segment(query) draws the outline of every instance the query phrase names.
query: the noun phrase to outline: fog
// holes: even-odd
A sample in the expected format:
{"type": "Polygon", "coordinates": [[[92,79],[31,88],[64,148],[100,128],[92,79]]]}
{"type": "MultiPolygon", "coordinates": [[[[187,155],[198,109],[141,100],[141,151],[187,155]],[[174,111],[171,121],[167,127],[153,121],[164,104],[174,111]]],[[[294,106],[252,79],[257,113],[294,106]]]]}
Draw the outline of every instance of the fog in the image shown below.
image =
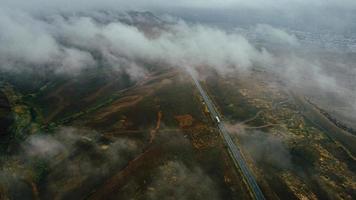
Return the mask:
{"type": "MultiPolygon", "coordinates": [[[[248,28],[231,23],[229,30],[206,22],[186,21],[176,16],[165,15],[158,18],[151,14],[130,14],[123,11],[93,11],[83,8],[81,12],[75,11],[76,2],[71,6],[74,10],[72,13],[49,10],[34,13],[30,8],[40,1],[34,1],[28,8],[24,5],[14,8],[16,1],[12,3],[5,1],[0,13],[0,69],[7,71],[20,73],[29,70],[33,72],[45,70],[54,73],[73,75],[80,73],[84,69],[105,65],[114,69],[125,72],[135,79],[142,77],[147,73],[143,63],[162,63],[169,66],[178,67],[205,67],[216,70],[223,75],[233,71],[247,71],[256,66],[261,66],[278,74],[291,85],[311,94],[332,94],[340,102],[348,108],[350,112],[341,116],[347,116],[351,125],[356,112],[354,86],[356,81],[351,79],[355,72],[355,67],[352,63],[352,54],[342,60],[330,58],[329,54],[337,57],[337,53],[352,53],[353,38],[345,37],[334,41],[334,35],[330,33],[326,34],[321,30],[320,34],[292,30],[288,27],[275,26],[271,24],[257,24],[251,23],[248,28]]],[[[311,6],[342,8],[350,10],[354,8],[352,1],[323,3],[314,0],[311,6]]],[[[198,1],[191,5],[185,2],[169,4],[158,2],[157,6],[177,8],[181,5],[190,6],[194,8],[212,7],[217,3],[212,1],[201,7],[198,1]]],[[[146,4],[137,0],[132,4],[144,8],[146,4]]],[[[226,2],[220,6],[237,5],[241,5],[230,2],[226,2]]],[[[241,3],[242,7],[246,6],[253,7],[253,3],[241,3]]],[[[305,5],[304,1],[296,1],[291,4],[305,5]]],[[[65,5],[65,2],[54,1],[52,6],[56,4],[65,5]]],[[[103,5],[111,5],[112,1],[105,1],[103,5]]],[[[327,102],[328,107],[333,107],[332,102],[327,102]]],[[[351,15],[344,20],[349,22],[351,15]]],[[[96,4],[89,1],[88,6],[96,4]]],[[[124,1],[122,9],[128,3],[124,1]]],[[[351,21],[348,25],[352,28],[351,21]]],[[[196,20],[202,18],[198,16],[196,20]]]]}
{"type": "Polygon", "coordinates": [[[40,7],[47,9],[50,8],[70,8],[78,10],[78,9],[99,8],[123,8],[127,9],[138,8],[144,8],[169,9],[182,7],[185,8],[194,8],[201,9],[206,8],[215,9],[237,7],[251,8],[268,9],[274,9],[303,7],[303,6],[312,8],[321,7],[327,7],[346,8],[351,9],[356,3],[352,0],[331,0],[327,1],[323,0],[292,0],[288,1],[280,0],[253,0],[249,1],[239,0],[191,0],[193,1],[185,0],[178,0],[173,2],[169,2],[162,0],[153,0],[149,1],[141,0],[104,0],[100,1],[93,0],[89,0],[84,4],[79,0],[53,0],[49,1],[43,0],[33,0],[25,2],[18,0],[1,0],[2,5],[8,7],[12,7],[30,9],[40,9],[40,7]]]}
{"type": "Polygon", "coordinates": [[[355,21],[356,15],[356,3],[352,0],[292,0],[288,1],[282,0],[253,0],[249,1],[237,0],[194,0],[190,1],[186,0],[171,1],[159,0],[152,0],[148,1],[142,0],[104,0],[100,1],[94,0],[88,0],[84,3],[79,0],[49,0],[31,0],[26,2],[19,0],[1,0],[0,5],[3,7],[26,10],[36,14],[42,13],[87,11],[88,10],[146,10],[175,15],[187,19],[191,19],[200,22],[223,24],[228,26],[232,24],[237,25],[248,25],[262,23],[266,23],[274,25],[280,25],[316,31],[323,29],[326,31],[330,30],[344,33],[352,31],[354,32],[356,27],[355,21]]]}
{"type": "MultiPolygon", "coordinates": [[[[142,79],[148,72],[146,63],[163,65],[182,69],[216,71],[218,75],[224,76],[232,72],[252,72],[256,69],[273,73],[282,81],[285,87],[308,97],[351,126],[356,124],[356,69],[355,65],[356,29],[356,1],[350,0],[329,1],[317,0],[255,0],[251,1],[233,0],[220,1],[214,0],[177,1],[111,0],[96,1],[62,0],[32,0],[28,1],[12,0],[0,0],[0,73],[42,73],[49,77],[54,74],[73,77],[88,69],[105,66],[128,74],[133,80],[142,79]],[[128,11],[152,11],[156,16],[149,13],[127,13],[128,11]]],[[[23,188],[30,191],[29,186],[20,181],[34,175],[27,173],[36,166],[35,161],[44,160],[46,164],[59,168],[50,175],[62,177],[58,181],[48,185],[49,191],[55,193],[64,193],[68,191],[56,191],[60,182],[74,174],[83,180],[91,175],[103,176],[112,168],[127,162],[132,154],[140,149],[135,142],[128,140],[120,140],[104,148],[96,143],[98,133],[85,130],[85,137],[80,134],[84,131],[69,128],[61,130],[54,135],[33,135],[21,144],[20,155],[9,161],[10,166],[12,160],[22,160],[18,168],[12,169],[4,165],[0,173],[0,184],[23,188]],[[86,156],[81,154],[74,159],[70,156],[83,146],[89,146],[91,158],[79,159],[86,156]]],[[[219,196],[213,189],[214,184],[199,167],[190,169],[182,163],[171,161],[158,168],[157,179],[151,183],[150,187],[163,189],[159,191],[146,191],[147,199],[155,199],[170,193],[183,199],[194,197],[195,193],[182,195],[182,192],[192,187],[201,192],[200,198],[215,199],[219,196]],[[182,185],[166,184],[167,167],[182,185]],[[197,187],[197,182],[206,182],[201,187],[197,187]]],[[[247,139],[243,145],[257,160],[278,168],[287,169],[291,168],[290,154],[281,138],[256,131],[252,136],[241,135],[247,139]]]]}
{"type": "Polygon", "coordinates": [[[57,131],[52,134],[38,134],[30,136],[20,144],[19,152],[8,157],[5,162],[0,164],[0,189],[8,192],[10,197],[16,199],[26,199],[32,196],[32,191],[31,184],[38,184],[42,181],[46,180],[45,193],[40,196],[44,198],[63,198],[63,194],[71,195],[70,191],[76,191],[80,196],[82,192],[88,192],[95,182],[94,180],[100,181],[105,180],[112,170],[122,167],[137,154],[143,149],[135,141],[127,139],[118,139],[107,144],[100,142],[100,133],[94,131],[69,127],[60,127],[57,131]],[[64,183],[70,181],[74,181],[78,183],[63,188],[64,183]],[[87,188],[81,191],[80,187],[87,188]]]}
{"type": "Polygon", "coordinates": [[[221,199],[218,192],[216,184],[209,177],[202,169],[197,166],[189,167],[183,163],[178,161],[169,161],[164,164],[158,167],[157,171],[155,175],[155,179],[148,185],[148,189],[145,193],[145,199],[157,199],[164,198],[184,200],[195,199],[206,199],[208,200],[221,199]]]}
{"type": "Polygon", "coordinates": [[[65,18],[59,15],[54,15],[45,21],[21,12],[4,10],[1,22],[1,45],[0,49],[1,55],[0,60],[2,68],[9,70],[13,69],[16,71],[24,67],[37,69],[41,67],[50,68],[58,72],[77,72],[81,69],[93,66],[97,64],[93,58],[91,52],[98,52],[112,67],[125,68],[138,65],[138,61],[164,62],[170,65],[178,67],[184,65],[196,66],[203,65],[214,67],[222,71],[233,68],[247,69],[255,63],[269,62],[270,56],[266,51],[256,49],[243,37],[237,34],[231,34],[219,29],[200,25],[189,25],[183,21],[177,21],[172,25],[168,25],[168,30],[162,30],[157,37],[152,38],[136,27],[119,22],[113,22],[106,24],[100,24],[90,17],[73,17],[65,18]]]}
{"type": "Polygon", "coordinates": [[[284,135],[278,134],[271,132],[264,132],[259,130],[255,130],[249,131],[245,129],[247,126],[240,123],[235,124],[225,124],[229,132],[234,136],[238,136],[240,143],[244,150],[248,152],[258,165],[265,164],[275,167],[282,170],[297,168],[293,165],[290,150],[288,147],[287,143],[289,139],[284,135]]]}

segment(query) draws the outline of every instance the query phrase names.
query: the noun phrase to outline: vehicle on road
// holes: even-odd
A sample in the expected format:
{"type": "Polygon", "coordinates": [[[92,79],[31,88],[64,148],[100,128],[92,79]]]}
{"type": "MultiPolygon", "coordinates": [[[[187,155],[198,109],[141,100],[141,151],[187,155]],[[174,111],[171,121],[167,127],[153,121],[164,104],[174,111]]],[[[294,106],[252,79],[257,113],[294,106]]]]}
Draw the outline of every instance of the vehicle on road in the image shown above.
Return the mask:
{"type": "Polygon", "coordinates": [[[215,116],[215,119],[217,123],[220,123],[221,122],[218,116],[215,116]]]}

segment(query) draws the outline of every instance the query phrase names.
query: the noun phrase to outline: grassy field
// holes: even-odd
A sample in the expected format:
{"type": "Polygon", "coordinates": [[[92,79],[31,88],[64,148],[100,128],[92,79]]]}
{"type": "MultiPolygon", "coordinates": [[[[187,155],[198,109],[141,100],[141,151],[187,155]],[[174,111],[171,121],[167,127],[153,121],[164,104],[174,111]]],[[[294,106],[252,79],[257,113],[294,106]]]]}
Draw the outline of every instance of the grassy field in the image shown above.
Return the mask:
{"type": "Polygon", "coordinates": [[[352,148],[345,144],[345,138],[339,134],[335,137],[336,132],[324,127],[327,121],[310,121],[310,119],[320,119],[309,113],[316,112],[295,100],[279,82],[277,78],[270,76],[266,73],[260,72],[244,78],[236,74],[224,77],[211,77],[206,80],[206,86],[225,118],[228,126],[237,143],[241,146],[246,157],[258,179],[268,199],[299,199],[303,198],[314,199],[352,199],[356,197],[354,181],[356,180],[355,167],[355,159],[352,155],[352,148]]]}
{"type": "Polygon", "coordinates": [[[0,181],[0,195],[19,198],[31,196],[35,199],[57,198],[74,199],[82,198],[93,199],[156,199],[179,198],[184,195],[189,199],[251,199],[240,175],[233,165],[214,124],[204,111],[200,98],[188,76],[178,70],[164,70],[157,72],[153,72],[139,81],[130,83],[129,80],[98,75],[90,74],[74,80],[57,79],[41,85],[38,90],[25,90],[13,87],[17,90],[9,90],[7,95],[13,96],[13,107],[16,111],[16,132],[23,132],[21,127],[32,127],[36,124],[38,128],[22,139],[19,150],[22,156],[6,158],[6,165],[2,166],[4,171],[9,170],[23,178],[7,177],[21,186],[16,189],[6,190],[10,185],[0,181]],[[56,151],[44,157],[27,155],[33,151],[28,145],[48,144],[56,151]]]}

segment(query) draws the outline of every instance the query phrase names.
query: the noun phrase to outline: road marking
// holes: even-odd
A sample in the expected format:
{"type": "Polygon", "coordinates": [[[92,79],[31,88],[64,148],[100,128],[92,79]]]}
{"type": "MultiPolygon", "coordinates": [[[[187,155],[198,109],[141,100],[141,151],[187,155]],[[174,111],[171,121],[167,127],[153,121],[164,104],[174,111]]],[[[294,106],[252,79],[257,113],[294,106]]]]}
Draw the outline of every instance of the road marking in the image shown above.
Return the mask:
{"type": "MultiPolygon", "coordinates": [[[[265,200],[263,193],[257,183],[257,182],[249,169],[245,160],[244,159],[240,150],[232,140],[230,136],[223,123],[218,122],[217,125],[218,128],[223,137],[224,141],[225,141],[232,156],[234,163],[240,168],[243,175],[247,183],[253,194],[255,199],[260,200],[265,200]]],[[[194,75],[190,70],[187,70],[190,75],[192,78],[196,87],[198,88],[199,92],[203,99],[207,107],[210,112],[210,116],[214,122],[216,118],[221,119],[222,119],[219,115],[214,106],[213,102],[212,102],[207,94],[201,86],[199,82],[194,75]]]]}

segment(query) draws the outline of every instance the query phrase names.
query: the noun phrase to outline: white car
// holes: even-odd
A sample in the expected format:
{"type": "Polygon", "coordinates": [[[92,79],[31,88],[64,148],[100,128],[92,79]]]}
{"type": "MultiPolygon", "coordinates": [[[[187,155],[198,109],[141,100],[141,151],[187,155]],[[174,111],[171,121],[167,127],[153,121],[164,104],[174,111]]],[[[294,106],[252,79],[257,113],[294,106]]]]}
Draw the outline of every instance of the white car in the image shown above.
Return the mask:
{"type": "Polygon", "coordinates": [[[215,116],[215,119],[217,123],[220,123],[221,122],[218,116],[215,116]]]}

